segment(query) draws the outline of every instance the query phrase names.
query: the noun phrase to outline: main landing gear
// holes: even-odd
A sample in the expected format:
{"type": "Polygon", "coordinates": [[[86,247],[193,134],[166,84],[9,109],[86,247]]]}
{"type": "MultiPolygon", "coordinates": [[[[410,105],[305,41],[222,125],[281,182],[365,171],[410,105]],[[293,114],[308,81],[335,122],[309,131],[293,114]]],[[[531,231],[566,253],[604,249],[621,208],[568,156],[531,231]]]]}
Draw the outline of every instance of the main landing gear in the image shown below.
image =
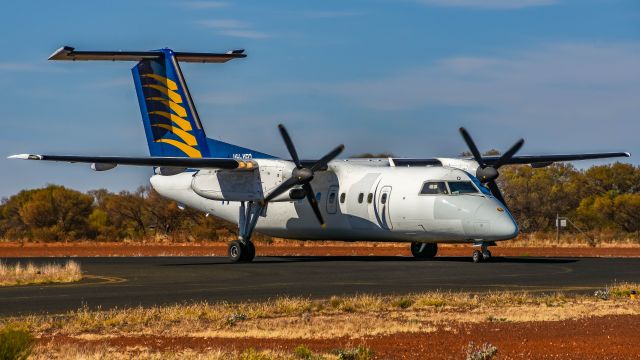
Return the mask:
{"type": "Polygon", "coordinates": [[[250,201],[245,206],[245,202],[241,202],[239,218],[239,239],[231,242],[228,247],[228,257],[233,262],[250,262],[254,259],[256,251],[253,243],[251,240],[251,236],[259,218],[265,207],[261,204],[250,201]]]}
{"type": "Polygon", "coordinates": [[[435,257],[437,253],[437,243],[426,243],[412,242],[411,245],[411,251],[414,257],[418,259],[422,259],[431,258],[435,257]]]}
{"type": "Polygon", "coordinates": [[[478,246],[482,249],[480,250],[474,250],[473,254],[472,255],[472,259],[474,263],[479,263],[484,261],[488,261],[491,259],[492,255],[488,247],[491,243],[483,242],[479,244],[475,244],[474,246],[478,246]]]}

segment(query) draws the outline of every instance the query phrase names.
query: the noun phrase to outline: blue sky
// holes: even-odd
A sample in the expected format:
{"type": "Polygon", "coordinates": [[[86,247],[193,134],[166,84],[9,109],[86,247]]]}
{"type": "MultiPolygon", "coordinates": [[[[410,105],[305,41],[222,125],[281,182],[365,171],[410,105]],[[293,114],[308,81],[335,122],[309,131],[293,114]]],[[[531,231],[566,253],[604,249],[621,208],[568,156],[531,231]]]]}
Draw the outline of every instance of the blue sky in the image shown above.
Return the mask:
{"type": "Polygon", "coordinates": [[[482,149],[507,149],[519,136],[527,139],[521,154],[603,151],[629,151],[637,155],[628,161],[640,164],[640,1],[568,0],[242,1],[65,1],[57,2],[23,1],[4,4],[1,19],[0,79],[3,85],[0,143],[0,196],[8,196],[22,189],[56,183],[83,190],[105,187],[112,190],[131,189],[147,183],[151,169],[121,167],[105,173],[92,172],[86,165],[29,162],[5,159],[6,154],[30,153],[147,156],[148,152],[130,73],[131,62],[47,62],[48,55],[64,44],[83,50],[142,50],[170,47],[178,51],[222,51],[244,47],[249,57],[222,65],[184,64],[183,69],[208,136],[282,156],[287,156],[275,125],[286,123],[304,158],[320,156],[340,142],[346,145],[345,154],[387,151],[410,157],[454,156],[466,149],[456,129],[462,125],[469,129],[482,149]]]}

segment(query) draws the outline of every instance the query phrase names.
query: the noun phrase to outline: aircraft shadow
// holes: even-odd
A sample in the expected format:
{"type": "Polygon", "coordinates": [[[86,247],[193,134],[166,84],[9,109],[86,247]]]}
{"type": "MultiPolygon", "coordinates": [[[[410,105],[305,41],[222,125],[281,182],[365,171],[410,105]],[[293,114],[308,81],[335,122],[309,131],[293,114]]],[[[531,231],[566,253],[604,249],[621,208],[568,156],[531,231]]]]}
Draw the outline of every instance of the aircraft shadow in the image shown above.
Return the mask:
{"type": "MultiPolygon", "coordinates": [[[[448,262],[467,263],[472,263],[471,257],[438,257],[426,260],[416,259],[412,257],[392,256],[283,256],[273,257],[267,256],[265,257],[256,257],[253,262],[241,264],[232,263],[221,258],[221,261],[213,262],[171,263],[167,264],[162,264],[158,265],[171,267],[176,266],[228,265],[238,266],[251,265],[289,263],[310,263],[333,262],[383,262],[428,263],[444,263],[448,262]]],[[[490,261],[485,264],[479,264],[479,266],[495,263],[548,264],[561,264],[574,263],[580,261],[579,259],[555,258],[517,257],[493,257],[490,261]]]]}

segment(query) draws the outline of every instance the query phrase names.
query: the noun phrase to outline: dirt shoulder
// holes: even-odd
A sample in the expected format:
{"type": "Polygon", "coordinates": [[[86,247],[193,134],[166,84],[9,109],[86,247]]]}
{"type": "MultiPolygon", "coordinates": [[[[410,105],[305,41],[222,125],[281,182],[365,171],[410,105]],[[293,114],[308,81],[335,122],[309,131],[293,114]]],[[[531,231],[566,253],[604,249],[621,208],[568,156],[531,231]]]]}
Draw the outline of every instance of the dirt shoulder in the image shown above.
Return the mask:
{"type": "Polygon", "coordinates": [[[197,353],[205,353],[214,349],[226,352],[241,352],[250,347],[260,351],[276,351],[282,354],[292,354],[298,346],[303,345],[317,354],[329,354],[336,349],[346,349],[363,346],[372,350],[374,359],[464,359],[470,342],[480,345],[488,343],[497,348],[497,359],[635,359],[640,351],[637,332],[640,316],[625,315],[621,316],[609,316],[559,321],[528,322],[524,323],[490,322],[467,324],[458,324],[428,332],[399,333],[361,338],[299,339],[200,337],[176,336],[118,336],[102,339],[83,339],[67,336],[50,336],[41,338],[40,343],[43,348],[59,347],[67,345],[80,347],[86,349],[106,347],[116,351],[136,348],[153,353],[179,353],[187,349],[197,353]]]}
{"type": "MultiPolygon", "coordinates": [[[[221,242],[186,243],[107,243],[85,242],[61,243],[21,243],[1,242],[0,247],[0,257],[99,257],[122,256],[226,256],[227,243],[221,242]]],[[[256,243],[257,256],[411,256],[408,244],[388,243],[372,243],[306,242],[296,241],[294,242],[279,242],[274,244],[256,243]]],[[[640,257],[640,246],[601,246],[597,247],[575,246],[549,246],[511,247],[499,245],[491,249],[494,256],[569,257],[640,257]]],[[[440,244],[437,256],[470,256],[473,248],[469,245],[454,245],[440,244]]]]}
{"type": "Polygon", "coordinates": [[[597,295],[566,296],[561,294],[535,294],[515,292],[503,292],[479,295],[470,293],[436,292],[399,296],[381,296],[363,295],[315,300],[303,298],[282,298],[252,303],[199,303],[147,308],[118,309],[103,311],[82,309],[62,315],[39,315],[0,320],[27,328],[37,337],[38,344],[34,358],[101,358],[110,359],[131,358],[263,359],[458,359],[465,358],[470,344],[498,349],[496,359],[635,359],[640,351],[637,332],[640,319],[640,300],[630,296],[639,284],[626,284],[605,289],[597,295]],[[365,349],[365,357],[340,357],[335,354],[357,348],[365,349]],[[296,352],[301,345],[314,356],[299,356],[296,352]],[[253,348],[262,356],[244,356],[253,348]]]}

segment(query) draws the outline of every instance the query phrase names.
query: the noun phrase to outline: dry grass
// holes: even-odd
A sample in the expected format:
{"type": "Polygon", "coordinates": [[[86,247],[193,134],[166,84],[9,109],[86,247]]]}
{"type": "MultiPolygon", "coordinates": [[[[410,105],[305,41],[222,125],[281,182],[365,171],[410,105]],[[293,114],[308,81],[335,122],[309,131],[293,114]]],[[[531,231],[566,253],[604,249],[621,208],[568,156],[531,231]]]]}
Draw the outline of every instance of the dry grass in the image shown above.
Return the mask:
{"type": "MultiPolygon", "coordinates": [[[[259,351],[248,349],[243,352],[231,351],[225,351],[221,349],[213,349],[201,352],[188,349],[179,350],[156,351],[143,347],[137,347],[125,349],[103,346],[93,346],[89,347],[76,345],[64,345],[59,347],[49,344],[39,346],[34,349],[34,352],[30,358],[34,360],[62,359],[77,360],[126,360],[130,359],[151,360],[180,360],[184,359],[203,360],[290,360],[297,359],[294,355],[279,351],[265,350],[267,351],[259,351]]],[[[330,360],[331,358],[324,357],[325,359],[330,360]]]]}
{"type": "Polygon", "coordinates": [[[82,277],[80,265],[74,261],[68,261],[63,264],[52,264],[34,265],[33,263],[9,265],[5,263],[0,262],[0,286],[8,286],[53,283],[65,283],[79,281],[82,277]]]}
{"type": "Polygon", "coordinates": [[[479,323],[489,321],[509,321],[513,322],[550,321],[609,315],[640,315],[640,301],[629,299],[630,290],[640,290],[639,284],[618,284],[602,290],[607,296],[568,296],[561,294],[538,295],[518,292],[501,292],[481,294],[444,292],[436,292],[399,296],[363,295],[316,300],[286,297],[264,302],[238,303],[212,303],[202,302],[179,305],[106,310],[102,311],[84,308],[61,315],[35,315],[0,319],[0,325],[15,324],[26,327],[38,336],[63,335],[89,340],[119,336],[138,336],[143,335],[239,338],[244,337],[294,339],[327,339],[341,337],[356,339],[367,336],[391,334],[402,332],[430,332],[445,328],[453,323],[479,323]]]}

